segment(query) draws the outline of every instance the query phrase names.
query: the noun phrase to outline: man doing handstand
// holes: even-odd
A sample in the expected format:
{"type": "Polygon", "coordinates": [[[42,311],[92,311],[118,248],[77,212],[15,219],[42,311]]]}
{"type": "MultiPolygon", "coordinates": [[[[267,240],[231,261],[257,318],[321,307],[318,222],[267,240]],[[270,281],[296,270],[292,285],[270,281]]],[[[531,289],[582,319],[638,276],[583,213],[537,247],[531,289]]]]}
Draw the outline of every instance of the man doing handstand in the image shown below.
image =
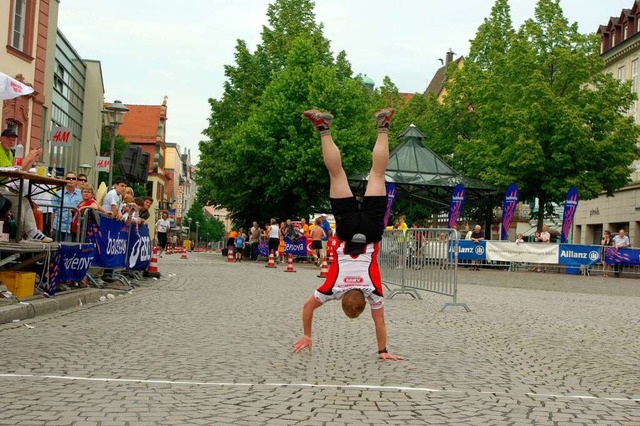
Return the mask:
{"type": "Polygon", "coordinates": [[[384,229],[384,219],[387,203],[385,180],[385,172],[389,158],[388,141],[389,124],[394,112],[392,109],[383,109],[376,114],[378,135],[372,154],[372,164],[362,206],[354,196],[349,186],[346,174],[342,167],[341,155],[331,136],[330,131],[333,116],[329,113],[312,110],[305,111],[303,115],[308,118],[320,133],[322,146],[323,159],[330,175],[330,201],[336,224],[336,233],[339,244],[336,251],[337,259],[331,266],[325,281],[304,304],[302,313],[303,327],[303,335],[294,345],[294,354],[306,348],[311,350],[313,311],[329,300],[341,300],[343,310],[349,318],[356,318],[363,312],[368,300],[371,307],[371,313],[375,326],[379,358],[399,361],[405,358],[388,353],[386,346],[386,327],[384,317],[384,301],[378,259],[379,245],[384,229]]]}

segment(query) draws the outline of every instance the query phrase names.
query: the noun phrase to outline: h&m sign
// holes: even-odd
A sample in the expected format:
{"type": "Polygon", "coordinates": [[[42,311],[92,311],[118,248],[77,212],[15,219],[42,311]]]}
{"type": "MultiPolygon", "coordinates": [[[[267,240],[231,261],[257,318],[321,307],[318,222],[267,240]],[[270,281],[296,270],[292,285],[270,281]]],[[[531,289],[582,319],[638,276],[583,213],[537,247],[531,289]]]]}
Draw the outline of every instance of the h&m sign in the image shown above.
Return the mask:
{"type": "Polygon", "coordinates": [[[50,135],[51,147],[69,147],[73,145],[73,141],[74,139],[71,133],[71,129],[66,127],[58,127],[56,126],[52,128],[50,135]]]}

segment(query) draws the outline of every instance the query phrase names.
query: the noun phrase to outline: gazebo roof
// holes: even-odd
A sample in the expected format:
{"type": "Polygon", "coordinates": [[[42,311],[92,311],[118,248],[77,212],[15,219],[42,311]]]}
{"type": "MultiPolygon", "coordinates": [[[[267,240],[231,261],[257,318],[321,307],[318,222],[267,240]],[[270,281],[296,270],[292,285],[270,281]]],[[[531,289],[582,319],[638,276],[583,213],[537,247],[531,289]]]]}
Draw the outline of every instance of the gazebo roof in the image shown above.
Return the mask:
{"type": "MultiPolygon", "coordinates": [[[[398,191],[423,200],[441,207],[449,205],[453,188],[459,184],[463,184],[467,192],[467,200],[471,202],[495,193],[495,188],[476,179],[465,177],[457,172],[422,143],[426,137],[412,124],[408,129],[398,136],[402,141],[390,154],[386,175],[387,182],[394,182],[398,191]]],[[[349,181],[356,182],[355,186],[360,189],[364,189],[368,177],[368,173],[349,176],[349,181]]]]}

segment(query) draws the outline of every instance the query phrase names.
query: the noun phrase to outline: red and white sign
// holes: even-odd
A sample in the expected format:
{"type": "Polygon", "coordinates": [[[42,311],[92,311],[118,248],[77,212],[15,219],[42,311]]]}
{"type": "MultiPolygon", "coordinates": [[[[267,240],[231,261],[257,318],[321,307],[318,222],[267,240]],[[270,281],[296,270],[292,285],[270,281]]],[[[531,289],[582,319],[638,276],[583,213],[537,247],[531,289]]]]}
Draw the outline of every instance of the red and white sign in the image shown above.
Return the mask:
{"type": "Polygon", "coordinates": [[[107,171],[107,173],[110,169],[110,157],[96,157],[95,165],[95,169],[98,171],[107,171]]]}
{"type": "Polygon", "coordinates": [[[53,127],[51,131],[51,136],[50,138],[51,142],[51,146],[56,147],[67,147],[72,146],[73,138],[70,128],[60,127],[53,127]]]}

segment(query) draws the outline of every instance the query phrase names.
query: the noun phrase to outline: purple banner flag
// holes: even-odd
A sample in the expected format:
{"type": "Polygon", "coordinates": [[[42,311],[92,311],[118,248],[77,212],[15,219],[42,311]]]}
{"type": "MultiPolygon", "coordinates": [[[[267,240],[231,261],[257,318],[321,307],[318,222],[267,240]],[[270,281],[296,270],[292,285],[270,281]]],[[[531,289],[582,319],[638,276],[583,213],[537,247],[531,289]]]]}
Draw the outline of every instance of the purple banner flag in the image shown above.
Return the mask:
{"type": "Polygon", "coordinates": [[[508,236],[508,232],[510,228],[513,217],[515,213],[518,201],[519,193],[517,185],[513,183],[508,186],[508,187],[505,193],[505,197],[503,205],[502,224],[501,236],[501,240],[507,240],[508,236]]]}
{"type": "Polygon", "coordinates": [[[386,227],[389,221],[391,214],[392,208],[396,195],[396,187],[395,183],[388,182],[386,183],[387,201],[387,206],[384,218],[384,226],[386,227]]]}
{"type": "Polygon", "coordinates": [[[465,189],[462,184],[458,184],[454,189],[452,195],[450,206],[448,225],[450,229],[456,229],[456,224],[460,214],[465,198],[465,189]]]}
{"type": "Polygon", "coordinates": [[[572,226],[575,213],[579,200],[577,188],[571,187],[567,193],[564,209],[563,218],[563,222],[561,236],[561,243],[566,243],[572,226]]]}

